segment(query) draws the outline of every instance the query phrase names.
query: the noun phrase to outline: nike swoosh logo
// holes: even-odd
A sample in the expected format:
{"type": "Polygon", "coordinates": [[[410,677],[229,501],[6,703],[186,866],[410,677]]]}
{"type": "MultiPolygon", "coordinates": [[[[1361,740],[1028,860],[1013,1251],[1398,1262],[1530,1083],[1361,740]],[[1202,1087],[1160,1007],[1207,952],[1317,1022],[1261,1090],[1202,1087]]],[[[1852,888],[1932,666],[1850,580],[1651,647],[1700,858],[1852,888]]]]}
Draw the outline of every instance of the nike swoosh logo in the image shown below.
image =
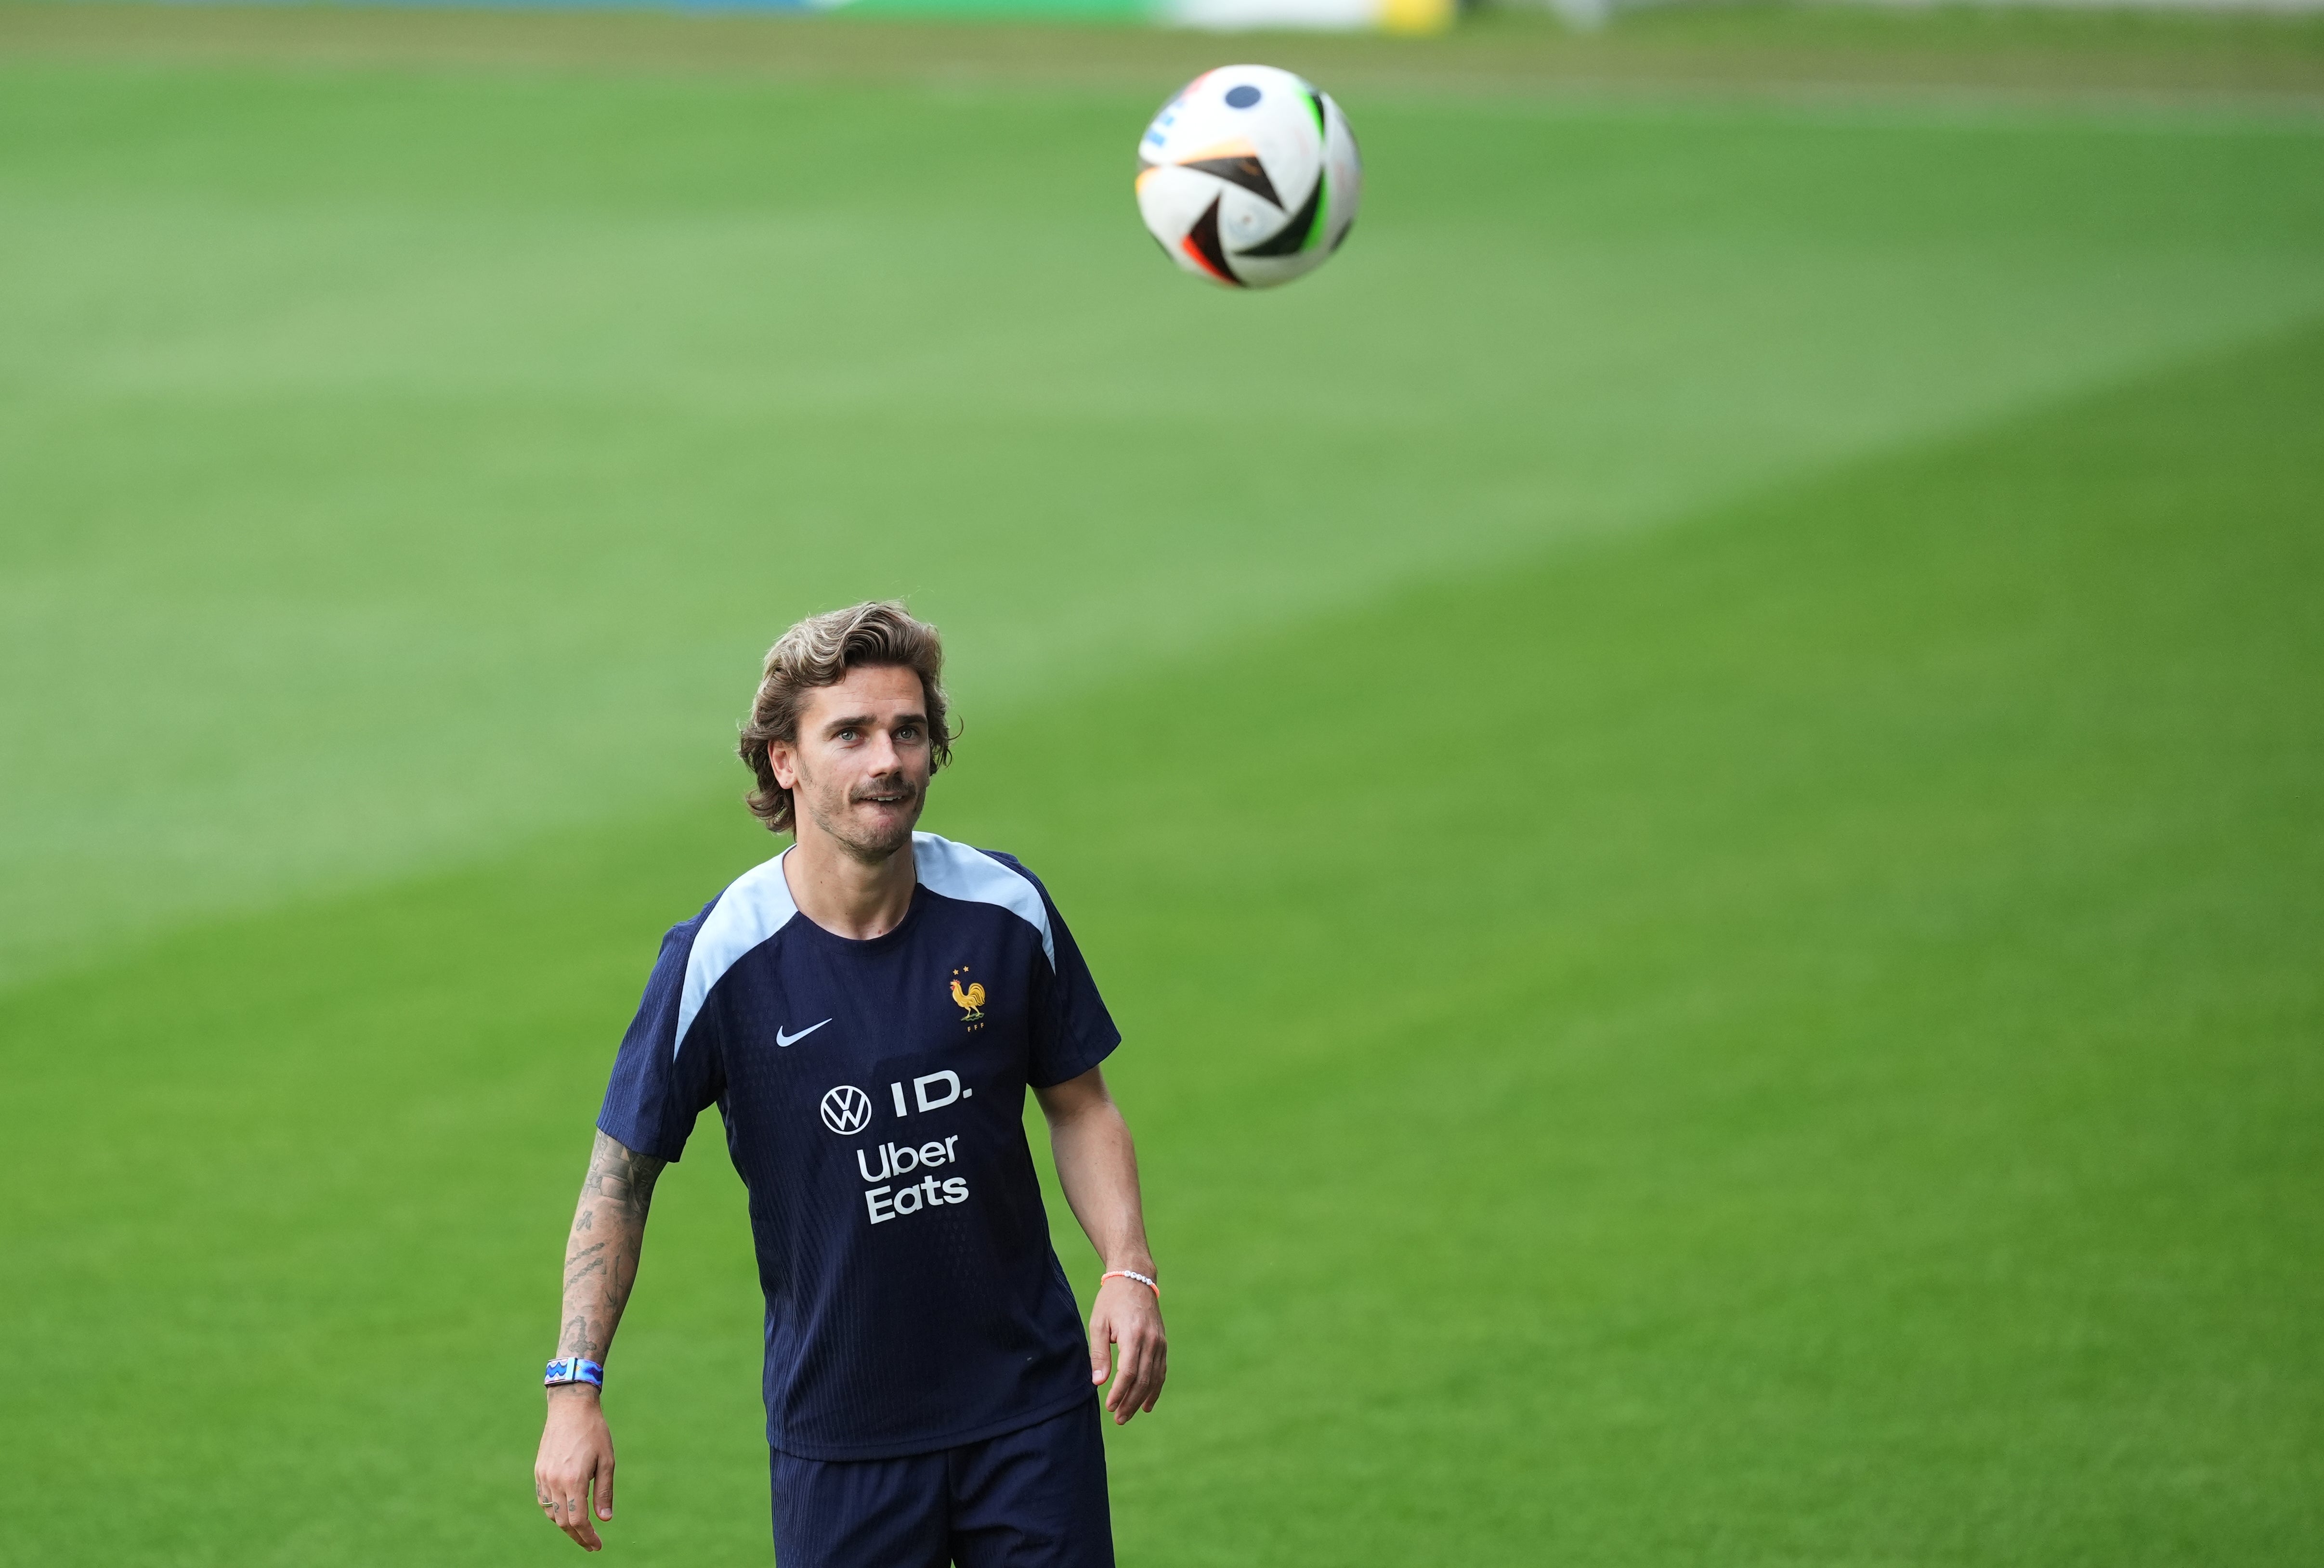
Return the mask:
{"type": "Polygon", "coordinates": [[[793,1034],[786,1034],[779,1024],[777,1034],[778,1047],[786,1048],[827,1024],[833,1019],[828,1018],[793,1034]]]}

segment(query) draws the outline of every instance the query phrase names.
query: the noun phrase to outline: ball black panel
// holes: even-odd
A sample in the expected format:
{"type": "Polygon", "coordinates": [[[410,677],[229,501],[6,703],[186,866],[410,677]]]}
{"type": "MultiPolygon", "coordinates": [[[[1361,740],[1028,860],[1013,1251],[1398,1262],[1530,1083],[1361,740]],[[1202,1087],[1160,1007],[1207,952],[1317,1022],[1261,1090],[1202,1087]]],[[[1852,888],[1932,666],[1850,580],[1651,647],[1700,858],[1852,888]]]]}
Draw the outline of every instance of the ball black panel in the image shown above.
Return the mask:
{"type": "Polygon", "coordinates": [[[1204,261],[1222,280],[1238,287],[1245,286],[1231,267],[1220,238],[1219,226],[1220,198],[1214,198],[1190,230],[1187,240],[1204,261]]]}
{"type": "Polygon", "coordinates": [[[1315,182],[1305,202],[1276,234],[1256,245],[1238,252],[1240,255],[1273,257],[1297,254],[1303,248],[1319,219],[1327,174],[1319,169],[1315,182]]]}
{"type": "Polygon", "coordinates": [[[1183,167],[1209,173],[1256,194],[1278,207],[1286,206],[1258,156],[1201,160],[1186,163],[1183,167]]]}

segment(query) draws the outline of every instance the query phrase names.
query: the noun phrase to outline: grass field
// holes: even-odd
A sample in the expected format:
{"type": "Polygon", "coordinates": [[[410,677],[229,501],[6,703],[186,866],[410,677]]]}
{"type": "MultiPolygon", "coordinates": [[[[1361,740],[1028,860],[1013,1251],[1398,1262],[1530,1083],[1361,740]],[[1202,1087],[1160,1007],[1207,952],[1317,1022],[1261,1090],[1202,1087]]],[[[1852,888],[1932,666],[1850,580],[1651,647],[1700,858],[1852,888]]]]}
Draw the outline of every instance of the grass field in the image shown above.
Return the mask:
{"type": "MultiPolygon", "coordinates": [[[[0,1214],[8,1563],[128,1565],[556,1562],[527,1488],[561,1241],[604,1071],[660,931],[767,852],[726,750],[761,648],[800,611],[899,591],[949,630],[965,735],[928,825],[1023,855],[1056,888],[1130,1037],[1111,1072],[1139,1133],[1174,1338],[1172,1391],[1111,1448],[1123,1563],[2301,1563],[2324,1535],[2324,50],[2312,25],[1720,14],[1573,40],[1510,23],[1421,44],[721,20],[0,8],[0,1080],[17,1198],[0,1214]],[[1221,296],[1174,273],[1137,228],[1126,173],[1142,120],[1206,49],[1343,78],[1373,182],[1346,252],[1280,296],[1221,296]]],[[[668,1178],[608,1399],[624,1465],[613,1551],[641,1564],[766,1561],[755,1296],[737,1182],[704,1142],[668,1178]]]]}

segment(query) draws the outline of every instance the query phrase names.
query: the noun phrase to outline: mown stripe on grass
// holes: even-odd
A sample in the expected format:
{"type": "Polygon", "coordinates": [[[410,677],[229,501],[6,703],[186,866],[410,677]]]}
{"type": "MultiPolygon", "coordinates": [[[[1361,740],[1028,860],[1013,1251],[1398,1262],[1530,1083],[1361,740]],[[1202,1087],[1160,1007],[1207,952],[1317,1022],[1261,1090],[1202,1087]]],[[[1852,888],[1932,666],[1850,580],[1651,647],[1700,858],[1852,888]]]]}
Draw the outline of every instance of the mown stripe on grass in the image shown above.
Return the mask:
{"type": "MultiPolygon", "coordinates": [[[[2324,1522],[2312,1481],[2324,1231],[2316,1144],[2324,897],[2317,454],[2324,451],[2324,335],[2310,332],[1661,535],[1602,540],[1518,570],[1420,590],[971,737],[931,825],[1023,853],[1056,887],[1131,1037],[1114,1072],[1141,1134],[1176,1342],[1172,1394],[1112,1450],[1125,1563],[2296,1562],[2324,1522]]],[[[0,1451],[19,1484],[19,1549],[59,1564],[409,1559],[484,1563],[559,1551],[522,1491],[559,1236],[603,1068],[659,931],[767,844],[725,803],[373,896],[184,936],[127,965],[0,997],[13,1153],[39,1180],[0,1216],[19,1360],[0,1451]]],[[[641,1563],[762,1560],[750,1274],[734,1188],[709,1126],[666,1188],[633,1319],[613,1362],[624,1460],[621,1547],[641,1563]]]]}
{"type": "Polygon", "coordinates": [[[1148,97],[719,81],[9,63],[0,76],[0,665],[31,674],[0,687],[0,984],[211,915],[347,891],[497,854],[511,835],[632,819],[716,785],[755,656],[798,612],[899,591],[947,628],[974,723],[1425,574],[1463,574],[1577,531],[1648,524],[2310,316],[2324,304],[2324,139],[2306,132],[1805,115],[1762,109],[1353,102],[1372,171],[1360,239],[1314,278],[1237,309],[1151,253],[1120,176],[1148,97]]]}

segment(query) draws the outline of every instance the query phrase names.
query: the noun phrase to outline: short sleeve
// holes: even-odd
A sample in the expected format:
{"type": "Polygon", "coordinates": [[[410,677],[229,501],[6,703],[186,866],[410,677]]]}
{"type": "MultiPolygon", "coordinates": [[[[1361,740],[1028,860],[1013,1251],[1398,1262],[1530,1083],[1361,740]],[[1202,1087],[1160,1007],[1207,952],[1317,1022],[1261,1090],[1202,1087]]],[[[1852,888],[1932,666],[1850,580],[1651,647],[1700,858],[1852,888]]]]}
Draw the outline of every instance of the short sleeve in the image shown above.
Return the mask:
{"type": "Polygon", "coordinates": [[[670,1161],[678,1160],[697,1115],[724,1092],[723,1074],[713,1019],[698,1014],[683,1041],[677,1038],[676,1030],[687,960],[700,921],[699,917],[668,932],[638,1010],[620,1046],[597,1125],[602,1132],[634,1151],[670,1161]]]}
{"type": "Polygon", "coordinates": [[[1012,858],[1006,861],[1038,889],[1050,925],[1055,965],[1038,963],[1031,1021],[1028,1082],[1035,1088],[1049,1087],[1077,1077],[1103,1061],[1120,1044],[1121,1035],[1113,1022],[1075,940],[1045,887],[1012,858]]]}

